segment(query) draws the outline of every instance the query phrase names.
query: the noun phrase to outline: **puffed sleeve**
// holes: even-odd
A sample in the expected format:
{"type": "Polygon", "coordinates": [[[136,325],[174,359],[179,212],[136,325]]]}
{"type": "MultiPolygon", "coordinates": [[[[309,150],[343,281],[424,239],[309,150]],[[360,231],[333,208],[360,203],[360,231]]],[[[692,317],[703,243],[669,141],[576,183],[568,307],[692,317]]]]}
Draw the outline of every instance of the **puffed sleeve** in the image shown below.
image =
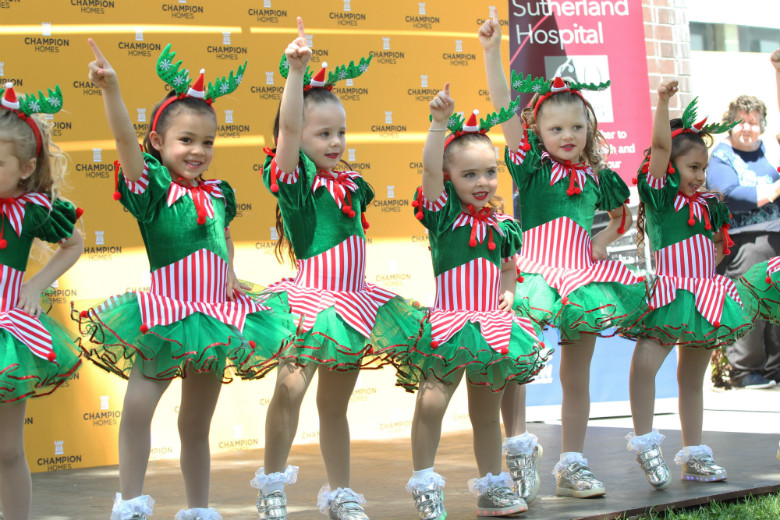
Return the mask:
{"type": "Polygon", "coordinates": [[[522,245],[522,231],[518,222],[507,215],[501,215],[507,219],[500,221],[500,226],[504,234],[503,241],[501,247],[501,256],[503,261],[510,259],[519,251],[522,245]]]}
{"type": "Polygon", "coordinates": [[[422,188],[420,186],[415,193],[413,209],[417,217],[422,213],[420,221],[430,232],[437,235],[450,230],[452,225],[462,210],[460,201],[451,183],[445,181],[444,189],[438,199],[431,201],[425,198],[422,188]]]}
{"type": "Polygon", "coordinates": [[[712,227],[716,230],[718,230],[725,225],[729,224],[731,217],[731,213],[725,203],[716,198],[709,199],[708,203],[712,227]]]}
{"type": "Polygon", "coordinates": [[[52,204],[52,209],[48,212],[46,208],[33,204],[29,204],[27,210],[32,221],[31,232],[37,238],[50,243],[60,243],[70,238],[74,231],[75,224],[78,219],[76,209],[70,202],[64,201],[59,199],[55,199],[52,204]]]}
{"type": "Polygon", "coordinates": [[[671,173],[667,173],[665,177],[661,179],[657,179],[648,172],[642,174],[641,167],[638,176],[638,190],[641,201],[647,206],[657,211],[660,211],[673,204],[674,200],[679,188],[679,175],[676,169],[671,173]]]}
{"type": "Polygon", "coordinates": [[[225,181],[220,181],[220,188],[224,196],[225,208],[225,228],[229,225],[236,216],[236,202],[235,193],[232,187],[225,181]]]}
{"type": "Polygon", "coordinates": [[[538,144],[538,138],[534,132],[527,130],[521,143],[516,150],[511,150],[507,147],[505,151],[505,161],[511,175],[515,183],[521,191],[524,191],[532,175],[538,171],[542,166],[541,155],[541,150],[538,144]],[[523,149],[528,147],[528,151],[523,149]]]}
{"type": "Polygon", "coordinates": [[[365,212],[367,208],[371,203],[375,196],[374,190],[366,180],[362,176],[356,175],[358,176],[352,177],[352,178],[358,186],[358,191],[360,198],[360,207],[363,212],[365,212]]]}
{"type": "Polygon", "coordinates": [[[155,216],[159,203],[165,200],[172,181],[170,174],[167,168],[151,155],[144,153],[144,169],[140,178],[134,182],[128,181],[120,171],[119,176],[118,190],[121,195],[120,202],[138,221],[148,222],[155,216]]]}
{"type": "Polygon", "coordinates": [[[316,166],[304,153],[300,152],[298,165],[293,172],[286,173],[279,169],[275,159],[275,150],[266,149],[267,156],[264,164],[263,175],[263,183],[276,198],[281,205],[296,209],[303,206],[307,198],[312,196],[311,188],[316,174],[316,166]]]}
{"type": "Polygon", "coordinates": [[[610,169],[606,168],[598,172],[599,181],[600,197],[597,203],[597,209],[604,211],[611,211],[622,206],[629,199],[630,193],[629,188],[616,172],[610,169]]]}

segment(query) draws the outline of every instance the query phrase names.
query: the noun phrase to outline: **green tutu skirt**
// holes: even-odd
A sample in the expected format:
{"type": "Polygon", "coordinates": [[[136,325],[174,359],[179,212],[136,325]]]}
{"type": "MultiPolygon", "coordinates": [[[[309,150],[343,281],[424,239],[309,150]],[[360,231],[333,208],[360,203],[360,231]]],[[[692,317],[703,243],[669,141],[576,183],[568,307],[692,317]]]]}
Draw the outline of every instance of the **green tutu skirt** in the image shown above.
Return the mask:
{"type": "Polygon", "coordinates": [[[745,305],[746,312],[757,319],[769,321],[776,324],[780,324],[780,270],[767,275],[768,261],[766,261],[755,265],[744,274],[740,279],[736,280],[737,286],[745,305]]]}
{"type": "Polygon", "coordinates": [[[212,373],[225,383],[232,379],[230,368],[252,356],[256,365],[264,365],[259,372],[263,375],[268,372],[270,363],[290,332],[284,325],[284,320],[277,321],[265,311],[247,315],[245,324],[255,339],[250,343],[236,327],[204,314],[197,312],[168,325],[157,325],[147,329],[143,324],[137,293],[126,293],[109,300],[100,306],[74,315],[82,334],[81,347],[84,355],[99,367],[127,379],[134,364],[139,364],[142,374],[149,379],[168,380],[194,373],[212,373]]]}
{"type": "MultiPolygon", "coordinates": [[[[420,307],[400,297],[396,296],[379,307],[368,339],[351,325],[331,305],[318,313],[312,327],[307,329],[303,325],[304,317],[297,316],[297,329],[275,358],[276,362],[293,359],[299,366],[314,363],[335,371],[350,371],[377,368],[390,364],[398,367],[404,362],[410,348],[419,336],[425,311],[420,307]]],[[[275,314],[285,316],[295,315],[290,308],[288,291],[266,293],[262,304],[271,308],[275,314]]],[[[251,356],[236,369],[243,379],[254,379],[256,375],[256,364],[251,356]]]]}
{"type": "Polygon", "coordinates": [[[28,347],[7,330],[0,328],[0,404],[14,403],[28,398],[48,395],[73,376],[80,366],[81,360],[76,344],[70,333],[60,323],[42,313],[39,320],[52,337],[52,345],[55,355],[54,362],[43,359],[33,354],[28,347]]]}
{"type": "Polygon", "coordinates": [[[669,304],[654,310],[645,309],[645,313],[631,326],[622,331],[623,336],[630,339],[651,338],[666,346],[674,345],[712,349],[733,343],[752,329],[752,322],[741,305],[726,295],[720,322],[716,327],[700,314],[695,305],[695,296],[687,290],[678,289],[674,300],[669,304]]]}
{"type": "Polygon", "coordinates": [[[423,380],[432,377],[446,384],[456,383],[464,372],[468,384],[488,386],[494,391],[502,391],[509,381],[523,384],[532,381],[552,352],[543,343],[539,326],[529,320],[525,320],[525,328],[519,324],[520,318],[509,315],[512,320],[509,336],[499,350],[487,342],[486,336],[493,338],[495,331],[489,323],[466,321],[460,329],[440,344],[434,340],[434,329],[429,318],[425,321],[420,339],[409,353],[407,361],[397,372],[397,385],[411,392],[416,391],[423,380]]]}
{"type": "Polygon", "coordinates": [[[528,316],[542,327],[551,326],[559,329],[561,345],[579,342],[581,334],[593,334],[606,337],[621,333],[623,329],[636,321],[646,309],[647,288],[644,282],[627,285],[615,282],[591,282],[572,291],[565,299],[561,298],[559,291],[548,284],[543,275],[535,273],[523,273],[523,282],[517,284],[514,302],[514,310],[521,315],[528,316]]]}

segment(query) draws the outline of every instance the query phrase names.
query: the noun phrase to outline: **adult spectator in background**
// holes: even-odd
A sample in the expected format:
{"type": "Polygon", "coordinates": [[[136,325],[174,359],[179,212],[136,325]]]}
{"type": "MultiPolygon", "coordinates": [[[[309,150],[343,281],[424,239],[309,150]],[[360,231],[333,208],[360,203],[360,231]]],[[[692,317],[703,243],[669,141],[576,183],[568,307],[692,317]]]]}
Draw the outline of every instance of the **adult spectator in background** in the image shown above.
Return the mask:
{"type": "MultiPolygon", "coordinates": [[[[707,176],[708,187],[722,192],[733,216],[729,233],[734,242],[731,253],[718,267],[718,273],[737,279],[755,264],[780,254],[780,177],[776,165],[771,164],[765,154],[765,147],[759,136],[766,130],[766,105],[756,97],[743,95],[731,102],[722,120],[729,122],[742,121],[729,132],[728,138],[716,146],[711,155],[707,176]]],[[[731,380],[732,386],[746,388],[769,388],[780,380],[780,327],[758,320],[752,332],[727,348],[726,355],[732,367],[731,380]]],[[[778,72],[778,84],[780,89],[780,50],[772,55],[772,64],[778,72]]]]}

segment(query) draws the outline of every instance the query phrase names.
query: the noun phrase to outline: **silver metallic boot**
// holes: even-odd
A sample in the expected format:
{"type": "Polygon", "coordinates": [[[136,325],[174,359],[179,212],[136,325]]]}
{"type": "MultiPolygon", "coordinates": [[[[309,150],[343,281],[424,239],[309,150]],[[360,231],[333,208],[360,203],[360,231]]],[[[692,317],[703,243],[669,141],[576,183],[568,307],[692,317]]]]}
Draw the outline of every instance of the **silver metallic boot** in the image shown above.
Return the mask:
{"type": "Polygon", "coordinates": [[[251,486],[259,490],[256,504],[259,517],[260,520],[287,520],[287,512],[286,508],[287,502],[286,496],[284,490],[284,485],[289,484],[294,484],[297,479],[298,467],[294,466],[288,465],[284,472],[277,472],[266,474],[263,467],[256,471],[255,476],[250,482],[251,486]]]}
{"type": "Polygon", "coordinates": [[[660,445],[665,437],[655,429],[648,433],[638,436],[633,433],[629,433],[626,437],[628,440],[627,450],[638,453],[636,459],[640,465],[649,483],[655,488],[659,490],[667,488],[671,483],[671,476],[668,468],[664,460],[660,445]]]}
{"type": "Polygon", "coordinates": [[[341,488],[331,491],[327,483],[320,491],[318,498],[318,505],[322,513],[327,515],[330,520],[370,520],[362,506],[366,502],[364,497],[358,494],[349,488],[341,488]]]}
{"type": "Polygon", "coordinates": [[[265,495],[262,490],[258,494],[258,498],[256,504],[260,520],[287,520],[287,512],[286,508],[287,502],[285,491],[277,490],[265,495]]]}
{"type": "Polygon", "coordinates": [[[514,483],[514,491],[518,497],[529,503],[535,499],[539,491],[541,482],[538,468],[541,462],[543,450],[534,434],[527,433],[506,439],[503,447],[506,452],[506,461],[509,472],[514,483]]]}
{"type": "Polygon", "coordinates": [[[444,497],[443,488],[445,484],[444,480],[438,473],[432,472],[425,476],[420,478],[412,477],[406,485],[406,490],[412,493],[415,501],[415,506],[420,520],[445,520],[447,517],[447,513],[444,507],[444,497]]]}
{"type": "Polygon", "coordinates": [[[579,498],[587,498],[604,495],[606,491],[603,483],[597,480],[591,471],[587,464],[587,460],[580,456],[570,457],[563,461],[557,463],[553,472],[556,477],[557,484],[556,493],[557,496],[565,496],[579,498]]]}
{"type": "Polygon", "coordinates": [[[722,467],[716,464],[712,457],[712,450],[705,445],[684,447],[675,458],[675,462],[682,467],[682,479],[704,482],[711,482],[727,480],[727,471],[722,467]]]}

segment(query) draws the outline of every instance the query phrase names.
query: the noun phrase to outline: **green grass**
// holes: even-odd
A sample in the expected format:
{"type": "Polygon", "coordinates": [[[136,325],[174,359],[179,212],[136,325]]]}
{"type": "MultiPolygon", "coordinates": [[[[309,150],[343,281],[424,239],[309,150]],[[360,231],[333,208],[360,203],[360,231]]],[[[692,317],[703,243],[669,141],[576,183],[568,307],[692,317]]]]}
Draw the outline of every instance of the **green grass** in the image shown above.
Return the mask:
{"type": "Polygon", "coordinates": [[[744,499],[726,502],[714,502],[701,506],[680,510],[657,513],[653,513],[634,518],[645,520],[776,520],[780,518],[780,494],[770,494],[757,497],[750,496],[744,499]]]}

